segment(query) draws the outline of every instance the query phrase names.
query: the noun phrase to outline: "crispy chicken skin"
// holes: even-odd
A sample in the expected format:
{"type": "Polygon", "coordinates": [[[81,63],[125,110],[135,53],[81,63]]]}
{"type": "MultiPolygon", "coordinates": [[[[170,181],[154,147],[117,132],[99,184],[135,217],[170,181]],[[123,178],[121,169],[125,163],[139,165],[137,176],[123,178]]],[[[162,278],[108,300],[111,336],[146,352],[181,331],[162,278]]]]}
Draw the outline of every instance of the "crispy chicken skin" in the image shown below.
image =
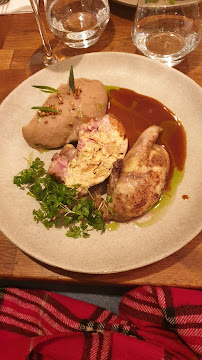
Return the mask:
{"type": "Polygon", "coordinates": [[[161,130],[159,126],[149,126],[140,136],[137,141],[129,151],[123,160],[118,160],[114,165],[110,178],[108,188],[108,195],[112,195],[112,201],[109,205],[110,212],[103,215],[108,219],[112,219],[120,222],[129,220],[133,218],[141,215],[152,207],[159,199],[165,187],[167,177],[169,170],[170,163],[168,154],[164,147],[155,144],[161,130]]]}

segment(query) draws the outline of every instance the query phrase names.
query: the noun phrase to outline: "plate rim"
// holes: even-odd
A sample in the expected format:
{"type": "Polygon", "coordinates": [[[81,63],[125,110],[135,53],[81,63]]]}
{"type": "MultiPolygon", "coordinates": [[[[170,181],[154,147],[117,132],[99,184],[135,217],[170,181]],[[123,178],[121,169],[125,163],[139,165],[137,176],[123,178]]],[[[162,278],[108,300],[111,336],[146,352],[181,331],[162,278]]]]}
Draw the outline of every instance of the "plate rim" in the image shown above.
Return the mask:
{"type": "Polygon", "coordinates": [[[58,64],[63,63],[70,60],[70,59],[86,57],[95,56],[101,56],[104,54],[107,56],[112,56],[110,55],[119,56],[124,56],[138,58],[140,59],[140,57],[144,59],[143,61],[147,61],[147,62],[155,64],[163,68],[167,71],[172,71],[177,72],[177,73],[195,86],[202,92],[202,87],[191,78],[179,70],[173,67],[169,67],[166,65],[154,59],[149,58],[143,55],[134,53],[128,53],[120,51],[121,52],[115,51],[105,51],[101,52],[95,52],[87,53],[80,55],[76,55],[58,62],[57,63],[41,69],[32,75],[28,77],[13,89],[3,100],[0,105],[0,109],[4,104],[15,91],[17,89],[22,86],[27,81],[31,78],[33,78],[37,75],[44,71],[49,69],[50,68],[57,67],[58,64]]]}
{"type": "Polygon", "coordinates": [[[135,0],[134,4],[133,2],[129,0],[130,1],[126,0],[112,0],[115,2],[121,5],[127,6],[133,8],[137,7],[138,0],[135,0]]]}

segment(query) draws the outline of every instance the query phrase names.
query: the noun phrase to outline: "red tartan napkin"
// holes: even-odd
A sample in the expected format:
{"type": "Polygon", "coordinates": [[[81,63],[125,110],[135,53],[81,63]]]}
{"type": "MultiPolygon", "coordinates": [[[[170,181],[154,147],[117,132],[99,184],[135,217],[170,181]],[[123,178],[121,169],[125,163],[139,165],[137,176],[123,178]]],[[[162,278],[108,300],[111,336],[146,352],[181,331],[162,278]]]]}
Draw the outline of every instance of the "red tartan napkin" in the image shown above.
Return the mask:
{"type": "Polygon", "coordinates": [[[202,293],[198,290],[188,290],[175,288],[144,286],[135,289],[127,293],[122,299],[119,310],[119,316],[107,310],[84,302],[50,292],[34,290],[24,290],[13,288],[1,289],[0,296],[0,360],[108,360],[141,360],[202,359],[202,293]]]}

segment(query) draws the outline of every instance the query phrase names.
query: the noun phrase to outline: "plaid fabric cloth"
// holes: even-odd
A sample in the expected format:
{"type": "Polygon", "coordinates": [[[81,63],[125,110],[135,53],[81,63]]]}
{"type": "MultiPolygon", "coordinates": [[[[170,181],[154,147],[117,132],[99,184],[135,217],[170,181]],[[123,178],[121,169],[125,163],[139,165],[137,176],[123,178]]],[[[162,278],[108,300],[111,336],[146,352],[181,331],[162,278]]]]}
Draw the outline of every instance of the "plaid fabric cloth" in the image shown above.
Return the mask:
{"type": "Polygon", "coordinates": [[[137,360],[147,360],[202,359],[202,293],[198,290],[190,290],[164,287],[166,288],[146,286],[137,288],[127,293],[121,300],[118,316],[109,311],[87,303],[57,294],[39,290],[24,290],[13,288],[1,289],[0,296],[0,360],[7,360],[99,360],[137,360]]]}

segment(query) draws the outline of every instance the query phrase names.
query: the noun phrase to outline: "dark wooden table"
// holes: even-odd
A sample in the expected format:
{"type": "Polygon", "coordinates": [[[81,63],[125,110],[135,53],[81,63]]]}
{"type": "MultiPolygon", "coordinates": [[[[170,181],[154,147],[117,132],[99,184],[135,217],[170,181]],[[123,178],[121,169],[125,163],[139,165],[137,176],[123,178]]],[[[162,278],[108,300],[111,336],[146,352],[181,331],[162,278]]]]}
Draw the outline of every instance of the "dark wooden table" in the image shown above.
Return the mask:
{"type": "MultiPolygon", "coordinates": [[[[0,279],[25,281],[26,280],[63,283],[112,285],[140,285],[144,284],[165,285],[170,285],[182,287],[197,288],[202,288],[202,273],[201,269],[202,249],[202,233],[195,237],[190,243],[174,254],[154,264],[138,269],[117,274],[103,275],[90,275],[67,272],[41,263],[33,259],[25,254],[14,245],[0,232],[0,279]]],[[[41,65],[33,64],[39,60],[43,50],[39,33],[35,19],[33,14],[22,14],[18,15],[0,15],[0,102],[16,87],[29,76],[41,68],[41,65]]],[[[110,21],[105,31],[97,44],[86,50],[75,51],[68,48],[64,48],[57,38],[48,30],[48,35],[55,54],[61,59],[88,52],[109,51],[116,51],[132,53],[138,53],[132,42],[131,33],[132,21],[135,13],[135,9],[115,2],[110,2],[111,16],[110,21]]],[[[188,55],[183,62],[176,67],[177,69],[185,74],[201,86],[202,84],[202,41],[194,52],[188,55]]],[[[41,6],[42,16],[45,20],[43,10],[41,6]]]]}

